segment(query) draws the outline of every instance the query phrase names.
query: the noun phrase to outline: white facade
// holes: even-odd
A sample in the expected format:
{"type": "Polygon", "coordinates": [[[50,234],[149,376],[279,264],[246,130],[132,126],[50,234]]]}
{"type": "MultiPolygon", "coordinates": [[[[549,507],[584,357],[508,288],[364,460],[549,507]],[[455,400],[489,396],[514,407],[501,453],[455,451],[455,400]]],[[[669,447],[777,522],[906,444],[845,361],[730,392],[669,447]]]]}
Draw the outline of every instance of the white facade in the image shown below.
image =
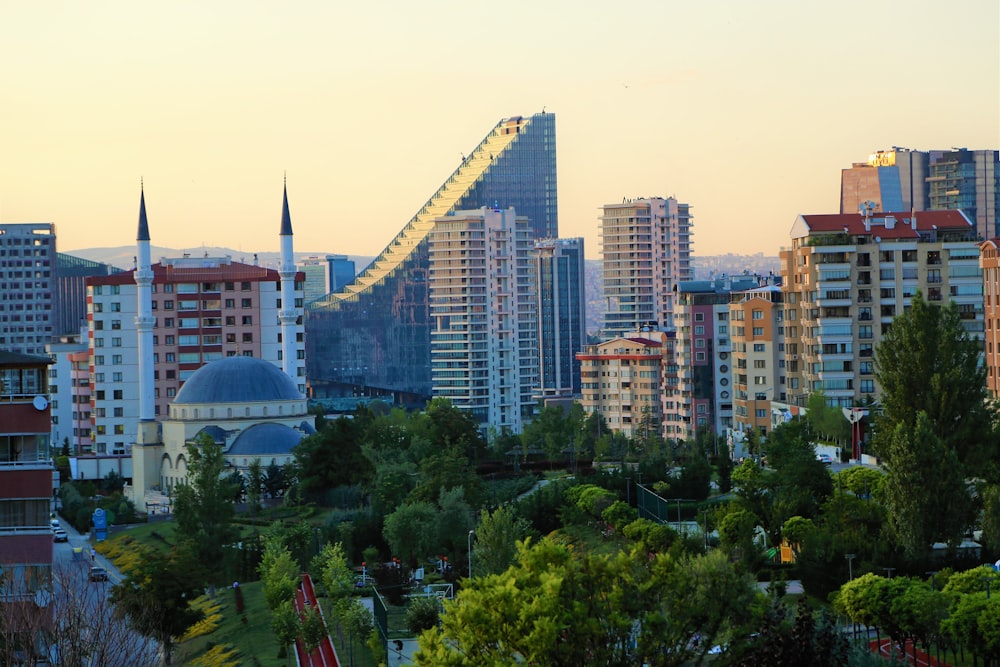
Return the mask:
{"type": "Polygon", "coordinates": [[[433,395],[450,398],[455,406],[468,411],[483,425],[521,432],[524,393],[531,402],[531,390],[525,391],[523,364],[537,355],[537,320],[532,317],[533,308],[521,302],[530,293],[529,222],[526,217],[517,217],[514,209],[483,208],[438,218],[429,237],[430,268],[429,281],[431,327],[431,363],[433,395]]]}
{"type": "Polygon", "coordinates": [[[672,198],[656,197],[623,201],[619,204],[604,205],[601,220],[604,295],[607,308],[602,329],[602,338],[608,339],[645,328],[655,322],[659,328],[669,328],[673,310],[674,289],[677,283],[691,279],[690,207],[672,198]]]}
{"type": "MultiPolygon", "coordinates": [[[[163,418],[167,406],[188,377],[207,362],[228,356],[254,356],[282,367],[281,325],[278,305],[281,297],[278,271],[234,262],[229,258],[182,258],[164,259],[152,267],[154,275],[152,287],[154,390],[155,418],[163,418]]],[[[137,437],[137,422],[140,417],[140,392],[138,334],[135,324],[138,297],[132,273],[88,279],[89,346],[93,365],[92,390],[93,435],[96,453],[125,453],[137,437]]],[[[302,285],[296,282],[293,304],[300,316],[293,325],[293,378],[300,392],[305,393],[305,359],[302,285]]]]}

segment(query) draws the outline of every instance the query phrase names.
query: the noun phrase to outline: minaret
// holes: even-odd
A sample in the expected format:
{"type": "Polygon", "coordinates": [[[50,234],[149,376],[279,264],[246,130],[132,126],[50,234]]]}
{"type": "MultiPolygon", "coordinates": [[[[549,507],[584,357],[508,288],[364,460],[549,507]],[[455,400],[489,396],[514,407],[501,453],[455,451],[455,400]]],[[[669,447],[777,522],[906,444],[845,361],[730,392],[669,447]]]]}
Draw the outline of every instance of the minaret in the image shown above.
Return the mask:
{"type": "Polygon", "coordinates": [[[282,370],[298,384],[299,380],[296,373],[295,339],[296,333],[297,312],[295,307],[294,286],[296,271],[293,248],[293,235],[288,204],[287,179],[284,184],[281,226],[279,234],[280,240],[280,267],[279,272],[281,283],[281,308],[279,312],[281,331],[282,370]]]}
{"type": "Polygon", "coordinates": [[[137,239],[137,265],[134,276],[137,287],[137,315],[134,320],[138,336],[139,376],[139,417],[141,422],[152,422],[155,418],[154,391],[154,367],[153,332],[155,320],[152,314],[152,289],[153,274],[151,262],[150,238],[144,200],[144,188],[141,187],[140,206],[137,239]]]}
{"type": "Polygon", "coordinates": [[[141,185],[140,207],[137,238],[137,255],[134,276],[137,287],[137,315],[134,319],[138,340],[139,394],[139,418],[136,441],[132,449],[133,484],[130,490],[131,499],[137,507],[142,507],[147,493],[161,484],[160,464],[164,449],[160,435],[160,426],[155,417],[154,388],[154,356],[153,335],[155,320],[152,314],[152,284],[154,276],[151,261],[150,239],[144,199],[144,189],[141,185]]]}

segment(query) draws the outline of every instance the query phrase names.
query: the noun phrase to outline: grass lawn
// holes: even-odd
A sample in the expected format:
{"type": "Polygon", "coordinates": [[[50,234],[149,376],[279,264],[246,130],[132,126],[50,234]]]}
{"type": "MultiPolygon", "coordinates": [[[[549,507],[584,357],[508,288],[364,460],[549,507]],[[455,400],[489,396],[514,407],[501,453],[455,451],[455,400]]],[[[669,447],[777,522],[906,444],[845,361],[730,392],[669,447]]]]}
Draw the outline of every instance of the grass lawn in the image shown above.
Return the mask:
{"type": "Polygon", "coordinates": [[[240,584],[244,599],[244,614],[236,613],[235,593],[232,588],[218,589],[215,602],[219,607],[208,616],[215,622],[206,625],[215,627],[209,633],[194,637],[178,645],[175,656],[177,664],[222,666],[251,665],[262,667],[285,667],[289,662],[284,658],[278,658],[279,644],[270,627],[271,615],[267,608],[261,582],[240,584]],[[214,649],[216,654],[230,650],[227,658],[215,657],[210,652],[214,649]]]}

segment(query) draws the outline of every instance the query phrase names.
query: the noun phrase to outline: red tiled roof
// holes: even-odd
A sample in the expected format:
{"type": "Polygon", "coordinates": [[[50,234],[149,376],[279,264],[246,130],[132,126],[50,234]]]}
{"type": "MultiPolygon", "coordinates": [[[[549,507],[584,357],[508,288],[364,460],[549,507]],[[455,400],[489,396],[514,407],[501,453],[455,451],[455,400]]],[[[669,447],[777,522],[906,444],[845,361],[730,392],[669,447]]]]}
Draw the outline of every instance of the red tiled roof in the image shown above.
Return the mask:
{"type": "MultiPolygon", "coordinates": [[[[235,262],[217,267],[179,267],[158,263],[151,265],[154,275],[153,284],[187,282],[224,281],[248,281],[277,282],[281,280],[278,270],[235,262]]],[[[87,285],[130,285],[135,284],[133,275],[134,271],[123,272],[123,273],[87,278],[87,285]]],[[[295,280],[300,281],[305,280],[305,274],[297,270],[295,280]]]]}
{"type": "Polygon", "coordinates": [[[918,238],[918,232],[943,231],[975,231],[975,225],[959,210],[941,210],[939,211],[895,212],[876,213],[871,216],[870,227],[866,229],[864,217],[860,213],[805,215],[801,216],[811,233],[847,233],[853,235],[870,235],[885,238],[918,238]],[[916,219],[916,231],[912,226],[916,219]],[[887,227],[887,220],[892,227],[887,227]]]}

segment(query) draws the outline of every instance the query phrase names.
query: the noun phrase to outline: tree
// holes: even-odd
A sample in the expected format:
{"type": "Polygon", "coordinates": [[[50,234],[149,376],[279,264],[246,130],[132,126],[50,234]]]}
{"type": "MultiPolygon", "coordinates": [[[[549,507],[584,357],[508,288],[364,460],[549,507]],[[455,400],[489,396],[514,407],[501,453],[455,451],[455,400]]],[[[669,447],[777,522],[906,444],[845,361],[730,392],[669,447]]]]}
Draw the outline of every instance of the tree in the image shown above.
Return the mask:
{"type": "Polygon", "coordinates": [[[991,469],[996,457],[996,441],[994,433],[994,413],[989,404],[986,381],[986,366],[981,363],[982,343],[971,336],[962,325],[961,315],[954,303],[941,307],[928,304],[918,290],[909,309],[895,318],[890,329],[884,333],[875,351],[875,375],[882,391],[880,401],[882,409],[875,422],[874,447],[888,468],[892,468],[901,449],[892,447],[893,432],[898,424],[906,424],[909,432],[914,432],[918,415],[922,412],[926,414],[933,434],[940,439],[943,449],[955,453],[964,473],[981,473],[983,468],[991,469]]]}
{"type": "Polygon", "coordinates": [[[573,553],[568,547],[544,539],[536,546],[520,543],[517,565],[502,574],[473,578],[454,601],[445,601],[441,628],[435,627],[420,635],[420,648],[414,656],[414,665],[428,666],[532,664],[542,666],[577,666],[587,664],[627,665],[633,622],[625,603],[638,600],[638,596],[629,592],[628,571],[632,569],[625,554],[612,557],[573,553]]]}
{"type": "Polygon", "coordinates": [[[173,548],[167,553],[137,546],[141,553],[136,559],[130,559],[131,566],[127,571],[127,578],[112,588],[110,596],[119,619],[126,619],[131,627],[141,634],[157,641],[162,648],[165,664],[171,664],[174,638],[180,636],[192,625],[202,619],[204,613],[190,605],[202,591],[197,577],[190,575],[198,570],[194,560],[198,556],[182,548],[173,548]]]}
{"type": "Polygon", "coordinates": [[[204,569],[205,583],[216,585],[222,583],[225,572],[225,548],[236,541],[238,532],[231,522],[234,514],[232,485],[223,477],[225,461],[221,447],[215,444],[211,437],[203,436],[198,444],[186,443],[188,475],[177,487],[173,506],[178,536],[188,546],[204,569]]]}
{"type": "Polygon", "coordinates": [[[252,515],[256,515],[261,508],[260,501],[264,478],[262,464],[259,457],[255,457],[250,463],[248,471],[247,484],[247,506],[248,512],[252,515]]]}
{"type": "Polygon", "coordinates": [[[273,461],[267,467],[263,482],[263,487],[266,494],[271,498],[276,498],[283,494],[287,487],[287,482],[283,468],[273,461]]]}
{"type": "Polygon", "coordinates": [[[480,522],[475,530],[473,555],[475,576],[498,574],[514,563],[517,553],[517,543],[530,535],[531,527],[527,520],[517,516],[510,506],[502,506],[491,512],[483,510],[480,515],[480,522]]]}
{"type": "Polygon", "coordinates": [[[360,420],[341,417],[328,423],[322,430],[304,438],[293,450],[301,492],[306,499],[318,499],[330,488],[367,481],[372,473],[372,466],[363,454],[362,445],[364,434],[364,425],[360,420]]]}
{"type": "Polygon", "coordinates": [[[283,656],[287,646],[294,641],[299,631],[299,618],[295,611],[293,601],[298,583],[298,575],[300,570],[288,548],[278,536],[272,535],[265,540],[264,554],[258,568],[264,590],[265,599],[272,616],[272,628],[279,641],[281,647],[279,657],[283,656]]]}
{"type": "Polygon", "coordinates": [[[936,539],[947,543],[951,549],[956,549],[973,518],[974,506],[955,451],[947,449],[935,432],[927,414],[921,410],[912,428],[905,422],[898,423],[884,447],[893,464],[888,468],[885,489],[888,518],[901,545],[909,556],[923,556],[936,539]]]}
{"type": "Polygon", "coordinates": [[[431,503],[423,502],[402,504],[397,510],[385,518],[383,534],[393,553],[406,563],[413,564],[433,553],[437,547],[436,540],[437,530],[436,509],[431,503]]]}

